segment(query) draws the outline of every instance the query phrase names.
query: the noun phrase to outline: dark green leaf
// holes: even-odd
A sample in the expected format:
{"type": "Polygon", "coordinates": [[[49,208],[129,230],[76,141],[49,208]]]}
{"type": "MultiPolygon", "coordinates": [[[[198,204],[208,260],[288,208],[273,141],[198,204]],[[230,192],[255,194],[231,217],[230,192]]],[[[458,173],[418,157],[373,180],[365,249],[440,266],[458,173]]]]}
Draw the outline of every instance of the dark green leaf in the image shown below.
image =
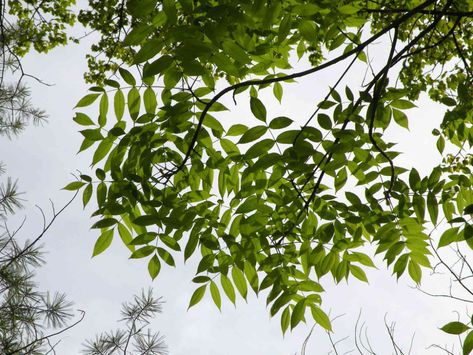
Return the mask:
{"type": "Polygon", "coordinates": [[[270,122],[269,127],[269,128],[274,129],[280,129],[288,127],[293,121],[293,120],[287,117],[276,117],[270,122]]]}
{"type": "Polygon", "coordinates": [[[255,97],[251,97],[250,100],[250,107],[253,114],[256,118],[264,122],[266,122],[266,116],[267,114],[266,109],[264,105],[259,99],[255,97]]]}
{"type": "Polygon", "coordinates": [[[104,228],[109,227],[114,225],[119,222],[114,218],[105,218],[93,224],[91,228],[96,229],[104,228]]]}
{"type": "Polygon", "coordinates": [[[462,322],[455,321],[447,324],[442,327],[441,330],[449,334],[453,334],[456,335],[461,334],[469,330],[471,328],[462,322]]]}

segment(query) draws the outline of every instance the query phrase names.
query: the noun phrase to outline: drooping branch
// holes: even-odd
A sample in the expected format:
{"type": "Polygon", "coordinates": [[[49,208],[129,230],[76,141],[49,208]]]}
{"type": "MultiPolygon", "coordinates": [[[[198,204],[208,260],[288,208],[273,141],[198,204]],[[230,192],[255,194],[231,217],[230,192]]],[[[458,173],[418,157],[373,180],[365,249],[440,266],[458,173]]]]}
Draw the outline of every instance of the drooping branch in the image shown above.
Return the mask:
{"type": "Polygon", "coordinates": [[[419,11],[436,2],[433,0],[427,0],[412,10],[396,19],[391,24],[351,50],[316,67],[299,72],[287,75],[272,78],[256,80],[249,80],[229,86],[218,93],[209,101],[201,112],[197,126],[181,163],[168,177],[169,179],[183,168],[186,164],[191,155],[198,138],[201,129],[206,116],[211,107],[221,98],[226,94],[237,89],[254,85],[259,86],[290,80],[310,75],[330,67],[354,55],[356,55],[369,45],[381,37],[407,20],[419,11]]]}

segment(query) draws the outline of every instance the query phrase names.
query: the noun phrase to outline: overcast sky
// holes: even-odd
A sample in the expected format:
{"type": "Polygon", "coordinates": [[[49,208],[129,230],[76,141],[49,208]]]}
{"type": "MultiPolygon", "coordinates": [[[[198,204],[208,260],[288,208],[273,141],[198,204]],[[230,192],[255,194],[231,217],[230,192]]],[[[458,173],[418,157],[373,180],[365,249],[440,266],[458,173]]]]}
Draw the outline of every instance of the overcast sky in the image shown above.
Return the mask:
{"type": "MultiPolygon", "coordinates": [[[[44,238],[47,265],[39,270],[37,279],[41,289],[64,291],[78,308],[87,311],[84,321],[62,336],[57,354],[78,354],[82,342],[100,332],[116,328],[121,303],[128,300],[142,288],[153,287],[156,295],[163,296],[166,302],[163,313],[155,321],[153,328],[162,331],[172,355],[254,355],[265,354],[288,355],[299,353],[302,344],[312,324],[303,325],[283,338],[279,327],[279,316],[271,320],[265,305],[265,293],[258,299],[251,294],[247,303],[238,298],[237,308],[225,301],[220,313],[207,294],[199,305],[187,311],[188,302],[195,287],[191,282],[195,269],[195,260],[184,265],[180,254],[176,269],[164,267],[158,279],[151,283],[148,275],[146,262],[141,260],[129,261],[127,250],[118,239],[104,254],[91,260],[92,249],[98,235],[96,230],[90,230],[92,209],[82,210],[80,198],[64,212],[44,238]]],[[[17,139],[0,141],[1,159],[7,164],[8,174],[19,179],[20,188],[25,192],[26,206],[10,223],[17,223],[20,217],[28,216],[23,236],[33,238],[41,229],[41,216],[35,205],[41,206],[50,217],[49,198],[59,209],[72,195],[59,189],[74,179],[71,175],[78,169],[86,172],[91,159],[89,154],[76,155],[81,139],[77,125],[72,121],[74,104],[86,93],[87,86],[81,78],[86,68],[84,56],[88,46],[84,44],[53,50],[46,56],[32,55],[24,60],[25,70],[54,85],[50,87],[31,82],[34,103],[49,112],[49,123],[40,128],[30,127],[17,139]]],[[[439,350],[425,348],[433,343],[448,344],[454,338],[446,336],[437,328],[455,315],[451,311],[457,309],[463,311],[464,307],[451,301],[426,296],[409,287],[414,284],[405,276],[397,283],[378,258],[380,269],[369,273],[370,285],[353,280],[333,286],[329,278],[325,279],[324,309],[331,312],[332,317],[343,315],[334,322],[334,341],[349,336],[340,346],[341,352],[352,349],[355,323],[360,310],[373,346],[379,354],[393,354],[383,318],[396,322],[396,338],[407,351],[412,336],[415,332],[412,354],[437,354],[439,350]]],[[[390,132],[404,142],[397,149],[407,153],[401,158],[405,163],[419,164],[425,173],[438,158],[430,132],[440,118],[438,107],[423,103],[421,109],[411,111],[411,132],[396,130],[390,132]]],[[[271,105],[270,114],[287,116],[304,121],[312,110],[315,102],[314,97],[322,95],[334,76],[331,72],[303,79],[285,91],[283,105],[271,105]]],[[[330,350],[328,336],[317,327],[307,347],[307,354],[327,354],[330,350]]],[[[245,99],[238,99],[243,109],[226,114],[225,119],[237,122],[247,111],[245,99]]],[[[425,288],[443,290],[444,284],[424,282],[425,288]]]]}

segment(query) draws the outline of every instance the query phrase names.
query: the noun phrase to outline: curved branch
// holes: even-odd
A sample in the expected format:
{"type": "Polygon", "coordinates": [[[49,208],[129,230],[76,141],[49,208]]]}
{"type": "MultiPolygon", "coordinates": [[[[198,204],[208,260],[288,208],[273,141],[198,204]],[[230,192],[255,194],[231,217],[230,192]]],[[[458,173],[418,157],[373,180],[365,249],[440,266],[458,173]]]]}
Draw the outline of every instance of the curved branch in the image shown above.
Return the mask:
{"type": "Polygon", "coordinates": [[[196,143],[205,118],[210,108],[222,97],[229,92],[244,87],[255,85],[263,85],[290,80],[310,75],[334,65],[360,52],[366,47],[394,28],[398,27],[402,23],[407,20],[419,11],[435,3],[436,0],[428,0],[401,16],[384,29],[380,31],[353,49],[325,63],[313,68],[287,75],[268,79],[250,80],[229,86],[222,90],[207,103],[200,115],[198,123],[195,131],[182,162],[169,176],[169,179],[183,168],[186,164],[193,150],[196,143]]]}

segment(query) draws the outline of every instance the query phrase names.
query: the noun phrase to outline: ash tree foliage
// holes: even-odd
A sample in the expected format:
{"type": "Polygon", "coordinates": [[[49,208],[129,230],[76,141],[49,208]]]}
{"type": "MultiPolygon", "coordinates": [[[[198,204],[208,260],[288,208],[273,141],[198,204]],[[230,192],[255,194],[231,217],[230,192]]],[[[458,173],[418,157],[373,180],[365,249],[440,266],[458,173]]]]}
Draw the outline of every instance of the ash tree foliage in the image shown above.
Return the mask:
{"type": "MultiPolygon", "coordinates": [[[[79,151],[92,150],[95,176],[81,175],[81,179],[64,187],[69,190],[82,189],[84,206],[95,194],[98,208],[93,214],[97,219],[92,227],[100,232],[92,255],[103,253],[115,239],[121,239],[130,252],[130,258],[146,260],[151,278],[157,277],[163,265],[175,266],[175,258],[197,258],[196,288],[188,307],[196,305],[207,293],[220,309],[224,297],[234,304],[238,295],[246,299],[248,292],[264,293],[272,316],[280,315],[282,332],[312,318],[328,331],[332,326],[322,307],[323,284],[328,275],[337,282],[354,278],[367,282],[366,269],[375,266],[365,246],[373,245],[397,278],[406,274],[416,283],[420,283],[423,272],[431,267],[432,249],[458,243],[473,247],[473,203],[470,150],[473,143],[472,36],[473,0],[380,1],[276,0],[207,1],[201,0],[90,1],[88,9],[80,14],[82,23],[101,33],[87,78],[97,84],[78,102],[75,120],[84,139],[79,151]],[[412,118],[409,111],[423,93],[447,108],[442,123],[431,133],[437,137],[436,147],[443,160],[423,177],[415,167],[399,165],[395,142],[386,139],[384,132],[394,124],[407,129],[412,118]],[[317,76],[335,66],[345,66],[325,88],[326,98],[314,103],[313,113],[302,122],[293,117],[269,116],[267,107],[275,103],[261,96],[269,90],[281,103],[297,78],[317,76]],[[252,111],[245,124],[221,100],[225,95],[252,111]],[[357,87],[344,85],[345,77],[358,65],[366,65],[366,74],[357,87]],[[369,50],[378,42],[386,43],[383,51],[378,50],[373,66],[369,50]],[[297,72],[291,66],[298,59],[307,59],[308,69],[297,72]],[[446,230],[439,236],[435,231],[442,226],[446,230]]],[[[470,353],[473,342],[465,340],[462,352],[470,353]]]]}

